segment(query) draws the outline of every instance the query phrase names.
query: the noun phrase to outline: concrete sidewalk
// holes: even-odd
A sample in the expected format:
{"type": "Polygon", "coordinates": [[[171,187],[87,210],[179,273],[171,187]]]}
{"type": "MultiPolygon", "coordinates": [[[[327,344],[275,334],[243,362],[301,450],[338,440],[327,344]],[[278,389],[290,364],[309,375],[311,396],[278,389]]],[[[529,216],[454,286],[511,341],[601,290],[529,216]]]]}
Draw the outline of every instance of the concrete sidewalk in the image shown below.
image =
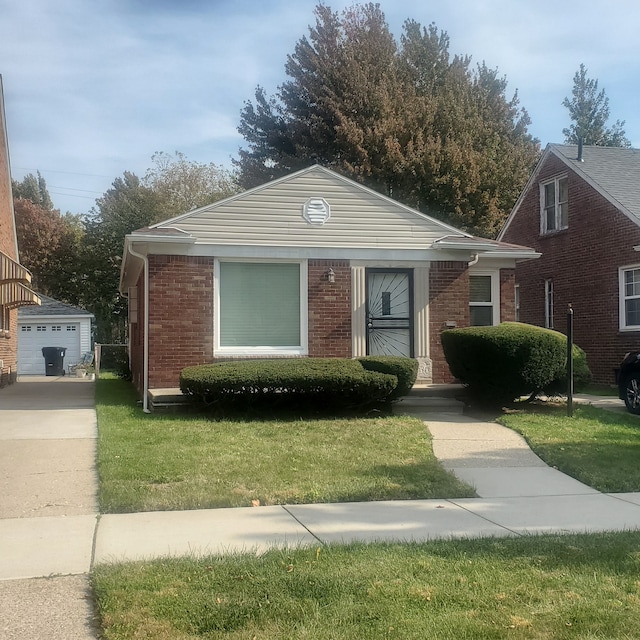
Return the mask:
{"type": "Polygon", "coordinates": [[[267,548],[358,541],[419,541],[443,538],[526,535],[532,533],[624,530],[640,528],[640,494],[602,494],[545,465],[517,434],[508,429],[462,415],[461,406],[450,398],[410,399],[399,404],[397,410],[421,417],[432,433],[434,452],[447,468],[474,487],[479,497],[467,499],[300,505],[192,511],[97,515],[95,457],[96,421],[93,406],[93,383],[82,381],[46,379],[21,382],[0,392],[0,430],[3,503],[0,508],[0,637],[27,640],[38,638],[95,639],[86,575],[95,564],[170,556],[263,551],[267,548]]]}

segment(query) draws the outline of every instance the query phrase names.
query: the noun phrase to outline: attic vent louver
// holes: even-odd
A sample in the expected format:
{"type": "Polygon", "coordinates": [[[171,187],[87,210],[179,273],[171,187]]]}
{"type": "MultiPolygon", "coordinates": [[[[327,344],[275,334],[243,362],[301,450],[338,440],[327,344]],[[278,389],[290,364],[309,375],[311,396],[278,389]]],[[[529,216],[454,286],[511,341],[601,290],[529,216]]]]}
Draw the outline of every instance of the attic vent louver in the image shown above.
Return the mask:
{"type": "Polygon", "coordinates": [[[330,206],[323,198],[319,198],[309,198],[304,205],[303,210],[303,216],[310,224],[321,225],[327,222],[330,217],[330,206]]]}

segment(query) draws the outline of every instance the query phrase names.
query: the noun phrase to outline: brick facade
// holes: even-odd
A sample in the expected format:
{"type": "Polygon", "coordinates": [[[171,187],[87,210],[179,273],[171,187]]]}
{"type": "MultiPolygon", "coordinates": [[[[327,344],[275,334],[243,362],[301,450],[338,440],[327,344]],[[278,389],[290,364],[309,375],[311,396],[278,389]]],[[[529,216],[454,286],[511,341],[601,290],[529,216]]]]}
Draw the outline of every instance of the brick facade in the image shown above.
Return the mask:
{"type": "Polygon", "coordinates": [[[521,263],[517,266],[516,277],[520,293],[520,321],[545,326],[545,280],[552,280],[554,306],[553,323],[556,330],[565,331],[568,305],[572,304],[574,311],[574,341],[586,351],[588,362],[596,382],[610,384],[614,382],[614,370],[619,364],[625,352],[640,345],[640,332],[619,332],[619,267],[640,264],[640,254],[632,248],[640,243],[640,228],[621,213],[584,180],[559,159],[551,154],[530,189],[524,196],[517,213],[501,239],[507,242],[525,244],[544,254],[540,259],[521,263]],[[568,175],[568,229],[541,236],[539,183],[561,175],[568,175]]]}
{"type": "Polygon", "coordinates": [[[308,341],[309,355],[313,357],[352,357],[351,302],[351,272],[349,261],[308,260],[308,341]],[[335,283],[330,283],[327,278],[328,269],[332,269],[335,275],[335,283]]]}
{"type": "MultiPolygon", "coordinates": [[[[214,332],[213,310],[214,301],[213,258],[151,255],[149,259],[149,388],[177,387],[181,369],[188,366],[213,362],[214,332]]],[[[352,357],[352,285],[350,262],[345,260],[308,260],[308,335],[309,357],[352,357]],[[328,269],[334,270],[335,282],[329,282],[327,276],[328,269]]],[[[458,327],[469,326],[469,269],[466,262],[435,262],[430,265],[429,285],[430,351],[433,383],[453,382],[441,347],[440,334],[452,322],[458,327]]],[[[137,322],[130,326],[131,367],[135,386],[141,392],[143,388],[144,320],[144,273],[137,281],[137,322]]],[[[514,320],[514,269],[502,269],[500,273],[501,320],[514,320]]]]}
{"type": "Polygon", "coordinates": [[[213,358],[213,258],[204,257],[168,256],[150,255],[149,260],[149,388],[177,387],[179,379],[179,373],[184,367],[210,362],[213,358]]]}
{"type": "MultiPolygon", "coordinates": [[[[18,260],[15,232],[15,227],[8,155],[8,143],[5,136],[6,130],[4,120],[4,114],[2,88],[0,79],[0,251],[13,260],[18,260]]],[[[9,334],[0,333],[0,359],[2,363],[0,370],[0,388],[17,380],[17,310],[10,310],[9,315],[9,334]]]]}
{"type": "Polygon", "coordinates": [[[467,262],[435,262],[431,264],[429,276],[429,317],[430,353],[432,361],[432,383],[450,383],[454,381],[444,357],[440,336],[441,332],[447,328],[460,327],[465,327],[469,325],[469,274],[467,262]]]}

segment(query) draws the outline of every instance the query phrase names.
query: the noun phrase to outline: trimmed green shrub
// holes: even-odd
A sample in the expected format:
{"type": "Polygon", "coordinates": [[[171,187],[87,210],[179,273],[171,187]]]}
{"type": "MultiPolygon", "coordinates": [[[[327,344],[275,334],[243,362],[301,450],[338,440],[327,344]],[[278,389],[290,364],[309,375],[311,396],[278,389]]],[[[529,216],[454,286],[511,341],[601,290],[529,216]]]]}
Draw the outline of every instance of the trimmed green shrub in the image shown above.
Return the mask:
{"type": "MultiPolygon", "coordinates": [[[[476,401],[496,405],[510,402],[524,395],[528,396],[554,388],[559,389],[566,374],[566,337],[558,332],[522,323],[508,322],[497,326],[464,328],[444,331],[441,335],[444,352],[452,374],[467,386],[470,396],[476,401]]],[[[585,359],[580,356],[576,370],[581,381],[590,377],[585,359]]]]}
{"type": "Polygon", "coordinates": [[[366,370],[395,375],[398,380],[398,384],[391,398],[394,399],[407,395],[413,386],[416,380],[418,371],[418,362],[415,358],[392,356],[368,356],[359,358],[359,361],[366,370]]]}
{"type": "Polygon", "coordinates": [[[388,402],[398,383],[397,376],[367,370],[356,360],[331,358],[299,358],[289,359],[247,360],[223,362],[184,368],[180,377],[180,390],[195,401],[217,408],[239,410],[258,409],[293,409],[303,411],[332,411],[367,407],[388,402]]]}
{"type": "MultiPolygon", "coordinates": [[[[586,352],[574,343],[572,352],[573,360],[573,385],[574,391],[579,392],[585,389],[590,383],[592,379],[592,375],[587,363],[586,352]]],[[[565,357],[565,365],[559,377],[543,389],[544,393],[549,396],[559,396],[567,394],[567,374],[566,367],[567,361],[565,357]]],[[[561,334],[565,344],[565,355],[566,357],[566,337],[561,334]]]]}

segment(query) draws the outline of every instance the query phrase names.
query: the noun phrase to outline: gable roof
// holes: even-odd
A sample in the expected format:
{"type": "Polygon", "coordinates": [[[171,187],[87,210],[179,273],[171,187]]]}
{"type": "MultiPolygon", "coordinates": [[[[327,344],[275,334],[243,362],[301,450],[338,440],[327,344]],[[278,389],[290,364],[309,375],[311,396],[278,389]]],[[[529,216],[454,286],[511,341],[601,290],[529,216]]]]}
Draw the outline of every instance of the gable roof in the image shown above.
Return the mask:
{"type": "Polygon", "coordinates": [[[423,248],[444,235],[472,236],[441,221],[415,210],[318,164],[206,206],[153,225],[140,232],[152,234],[171,229],[178,233],[187,233],[199,244],[232,245],[273,245],[295,247],[322,247],[423,248]],[[325,224],[310,224],[303,216],[303,207],[310,198],[324,200],[330,207],[330,216],[325,224]]]}
{"type": "Polygon", "coordinates": [[[549,144],[521,194],[497,239],[502,238],[511,221],[515,215],[525,195],[536,181],[541,169],[551,155],[559,159],[626,216],[640,226],[640,149],[597,146],[583,146],[582,160],[578,160],[578,145],[549,144]]]}
{"type": "Polygon", "coordinates": [[[479,253],[515,260],[539,257],[533,249],[478,238],[407,206],[322,166],[313,166],[225,199],[136,231],[125,237],[120,283],[121,292],[134,285],[142,267],[143,254],[167,253],[239,258],[279,258],[422,260],[469,260],[479,253]]]}
{"type": "Polygon", "coordinates": [[[65,303],[56,300],[48,296],[39,293],[38,296],[41,300],[41,305],[37,306],[23,307],[18,310],[18,319],[24,319],[25,317],[42,316],[78,316],[94,318],[93,314],[81,308],[65,303]]]}

